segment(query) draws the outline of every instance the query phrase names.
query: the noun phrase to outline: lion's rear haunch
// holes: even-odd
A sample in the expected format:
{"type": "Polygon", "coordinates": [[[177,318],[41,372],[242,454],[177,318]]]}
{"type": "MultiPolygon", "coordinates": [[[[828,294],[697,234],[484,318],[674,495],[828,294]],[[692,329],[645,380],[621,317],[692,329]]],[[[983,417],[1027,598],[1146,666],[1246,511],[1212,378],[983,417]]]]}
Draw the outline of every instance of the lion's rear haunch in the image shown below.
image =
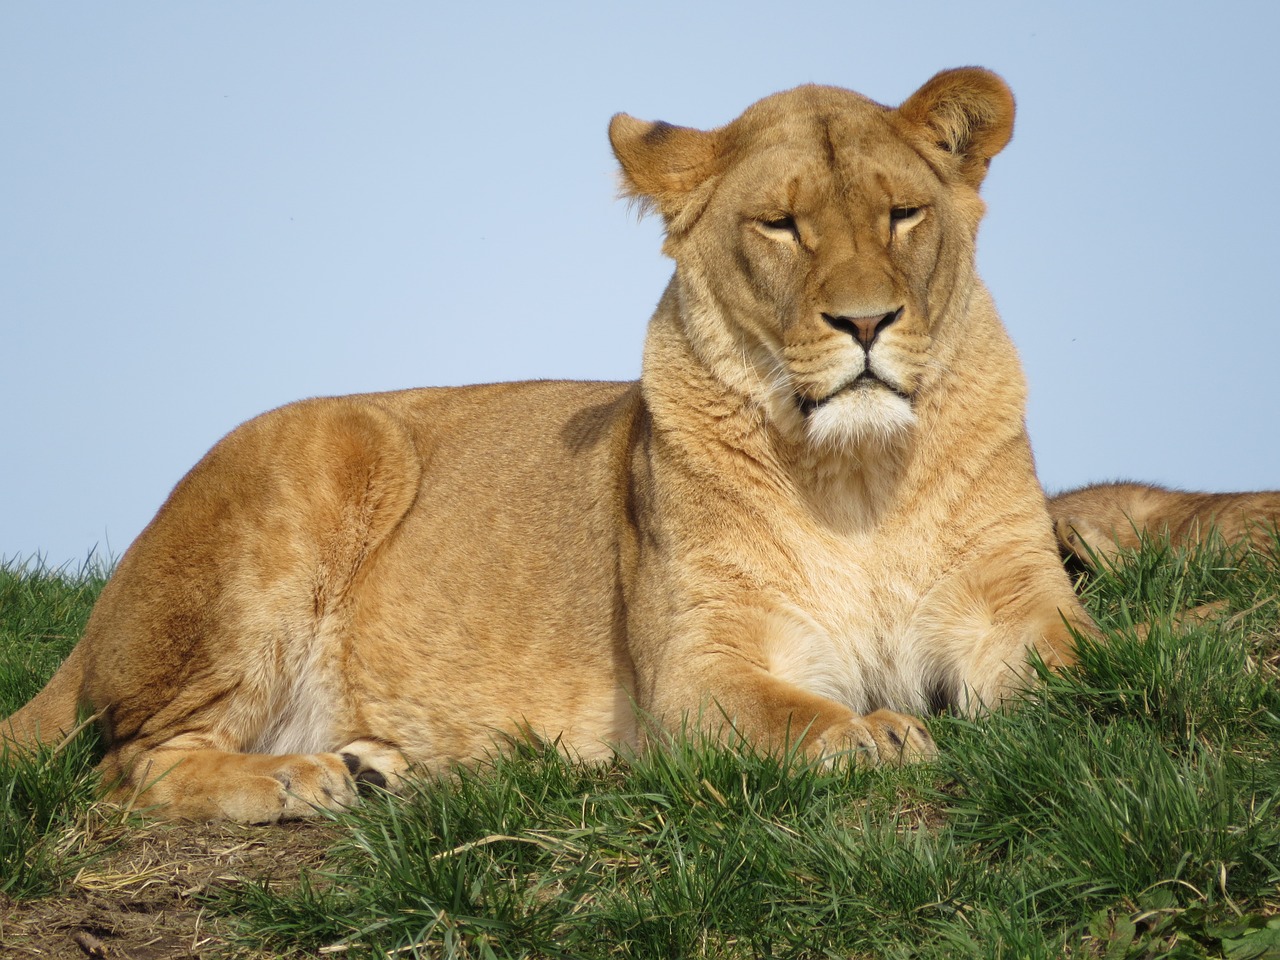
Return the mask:
{"type": "Polygon", "coordinates": [[[71,662],[14,724],[19,737],[65,726],[76,702],[101,714],[108,770],[134,802],[170,816],[267,821],[351,803],[356,778],[394,786],[409,764],[435,769],[482,755],[513,737],[540,736],[586,758],[641,741],[637,710],[661,724],[735,730],[768,747],[792,740],[814,756],[889,763],[931,756],[935,748],[917,714],[942,707],[973,711],[1002,700],[1021,684],[1029,649],[1052,665],[1071,660],[1071,628],[1090,628],[1060,564],[1024,428],[1025,387],[1015,352],[973,267],[982,179],[1013,131],[1013,96],[989,71],[966,69],[940,73],[895,110],[839,88],[804,87],[761,100],[730,124],[709,132],[615,116],[609,132],[628,192],[661,214],[676,272],[651,321],[638,384],[527,383],[310,400],[274,411],[237,428],[193,469],[121,561],[71,662]]]}

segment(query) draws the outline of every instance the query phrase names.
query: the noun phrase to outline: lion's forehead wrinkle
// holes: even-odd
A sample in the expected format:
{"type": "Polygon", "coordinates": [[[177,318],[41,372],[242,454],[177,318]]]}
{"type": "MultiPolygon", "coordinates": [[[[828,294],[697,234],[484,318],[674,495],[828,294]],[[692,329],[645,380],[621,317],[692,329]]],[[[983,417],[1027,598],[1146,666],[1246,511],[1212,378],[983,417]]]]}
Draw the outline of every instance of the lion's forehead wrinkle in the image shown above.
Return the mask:
{"type": "Polygon", "coordinates": [[[787,171],[775,188],[776,195],[788,202],[794,212],[806,204],[818,210],[833,201],[874,198],[880,204],[907,199],[899,194],[925,193],[941,184],[935,172],[895,125],[886,122],[881,112],[821,113],[814,115],[770,117],[768,122],[749,125],[737,138],[733,150],[739,161],[761,170],[766,177],[780,169],[787,171]]]}
{"type": "Polygon", "coordinates": [[[834,171],[838,171],[840,165],[837,148],[832,131],[832,117],[824,115],[818,118],[819,135],[822,146],[822,152],[828,166],[834,171]]]}
{"type": "Polygon", "coordinates": [[[853,238],[863,231],[868,239],[884,245],[889,239],[889,213],[894,206],[923,205],[930,202],[936,191],[916,177],[906,178],[872,158],[861,158],[844,165],[840,170],[808,168],[803,175],[793,176],[777,194],[784,197],[789,212],[808,220],[821,242],[837,243],[843,238],[853,238]]]}
{"type": "Polygon", "coordinates": [[[885,121],[883,115],[877,115],[869,122],[862,118],[847,120],[836,130],[830,121],[826,124],[829,163],[844,181],[861,190],[873,179],[889,194],[903,179],[933,178],[932,170],[920,155],[916,146],[904,138],[897,127],[885,121]]]}

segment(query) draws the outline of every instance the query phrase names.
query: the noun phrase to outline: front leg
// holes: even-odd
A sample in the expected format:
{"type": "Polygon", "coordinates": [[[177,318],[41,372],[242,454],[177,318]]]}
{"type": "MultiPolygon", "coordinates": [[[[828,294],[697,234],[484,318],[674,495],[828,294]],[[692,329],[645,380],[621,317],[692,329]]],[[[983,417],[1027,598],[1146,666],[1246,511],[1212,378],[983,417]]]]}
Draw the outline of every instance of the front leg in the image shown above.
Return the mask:
{"type": "Polygon", "coordinates": [[[915,622],[915,640],[930,652],[951,704],[970,715],[995,707],[1023,691],[1031,678],[1030,656],[1033,652],[1048,667],[1058,671],[1075,663],[1075,636],[1096,633],[1096,628],[1080,602],[1056,556],[1030,557],[988,556],[940,584],[923,603],[915,622]]]}
{"type": "Polygon", "coordinates": [[[746,606],[698,618],[697,626],[686,623],[684,631],[637,659],[642,705],[670,730],[691,724],[722,738],[733,731],[765,749],[777,750],[793,744],[811,758],[832,760],[844,754],[863,764],[914,762],[937,755],[932,738],[919,718],[883,709],[862,716],[839,702],[806,690],[778,676],[772,668],[778,653],[788,642],[803,642],[783,618],[746,606]]]}

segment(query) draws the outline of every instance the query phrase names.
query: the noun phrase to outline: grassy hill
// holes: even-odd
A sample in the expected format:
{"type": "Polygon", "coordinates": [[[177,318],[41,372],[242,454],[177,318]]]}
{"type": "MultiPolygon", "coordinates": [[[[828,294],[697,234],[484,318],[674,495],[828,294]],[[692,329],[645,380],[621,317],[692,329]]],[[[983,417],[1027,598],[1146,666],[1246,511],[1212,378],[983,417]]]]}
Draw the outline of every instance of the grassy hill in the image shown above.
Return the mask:
{"type": "MultiPolygon", "coordinates": [[[[533,743],[456,776],[419,781],[404,797],[370,796],[351,814],[323,822],[269,828],[144,824],[93,800],[94,733],[86,732],[60,750],[0,766],[0,939],[15,956],[84,956],[97,947],[139,956],[778,957],[1280,957],[1280,572],[1280,551],[1234,557],[1215,549],[1185,555],[1151,543],[1114,570],[1081,584],[1107,640],[1082,647],[1078,669],[1039,680],[1018,707],[976,720],[939,716],[929,722],[943,755],[937,762],[903,770],[811,769],[798,758],[718,748],[687,737],[668,749],[599,766],[577,764],[533,743]],[[1181,610],[1221,600],[1221,619],[1177,626],[1181,610]]],[[[0,716],[31,697],[78,636],[104,577],[94,568],[75,572],[0,568],[0,716]]]]}

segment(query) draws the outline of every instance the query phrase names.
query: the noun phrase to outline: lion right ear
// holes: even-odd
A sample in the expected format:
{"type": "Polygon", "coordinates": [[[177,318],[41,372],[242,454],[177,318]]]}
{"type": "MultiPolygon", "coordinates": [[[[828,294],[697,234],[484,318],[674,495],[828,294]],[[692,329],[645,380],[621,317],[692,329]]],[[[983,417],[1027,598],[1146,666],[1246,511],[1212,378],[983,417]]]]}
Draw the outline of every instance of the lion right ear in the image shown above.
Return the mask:
{"type": "Polygon", "coordinates": [[[718,166],[720,136],[717,131],[708,132],[661,122],[646,122],[620,112],[611,119],[609,134],[613,151],[622,168],[625,193],[653,205],[662,214],[670,229],[684,208],[689,194],[711,176],[718,166]]]}

